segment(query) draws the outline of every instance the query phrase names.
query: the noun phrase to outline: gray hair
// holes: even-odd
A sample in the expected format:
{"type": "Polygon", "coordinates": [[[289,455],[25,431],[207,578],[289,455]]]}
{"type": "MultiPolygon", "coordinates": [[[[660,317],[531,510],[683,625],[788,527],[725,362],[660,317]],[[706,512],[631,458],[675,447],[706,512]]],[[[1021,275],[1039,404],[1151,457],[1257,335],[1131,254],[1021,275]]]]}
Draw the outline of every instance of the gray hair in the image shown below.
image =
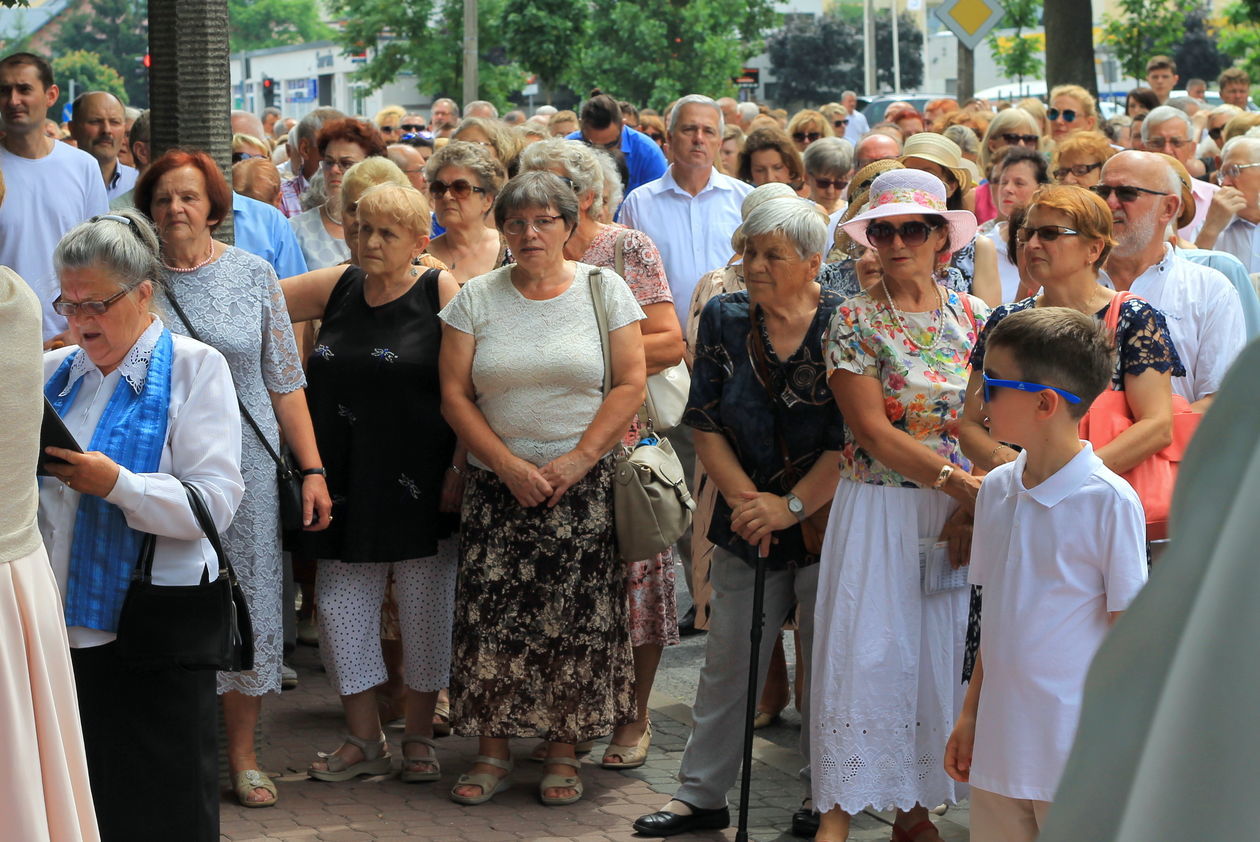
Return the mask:
{"type": "Polygon", "coordinates": [[[757,236],[783,234],[794,245],[799,257],[807,260],[816,255],[822,255],[827,245],[827,219],[810,203],[804,200],[766,201],[752,211],[742,225],[742,230],[744,241],[757,236]]]}
{"type": "Polygon", "coordinates": [[[717,131],[718,137],[722,137],[725,129],[725,124],[721,108],[712,98],[699,94],[691,94],[683,97],[676,101],[670,111],[667,129],[667,134],[671,135],[675,132],[683,106],[694,104],[707,106],[714,109],[718,117],[718,124],[717,131]]]}
{"type": "Polygon", "coordinates": [[[461,114],[460,106],[452,99],[445,97],[441,97],[432,101],[430,107],[430,111],[438,105],[443,103],[448,104],[451,108],[455,117],[459,118],[461,114]]]}
{"type": "Polygon", "coordinates": [[[69,231],[58,244],[53,255],[54,268],[59,276],[66,270],[100,267],[116,281],[121,289],[130,289],[149,279],[156,287],[161,285],[162,269],[158,256],[160,246],[156,232],[146,216],[134,209],[122,209],[92,217],[69,231]]]}
{"type": "Polygon", "coordinates": [[[501,230],[509,214],[529,209],[553,208],[563,219],[566,229],[571,230],[576,227],[580,210],[577,195],[564,181],[550,171],[530,171],[516,176],[509,180],[500,193],[494,209],[496,225],[501,230]]]}
{"type": "Polygon", "coordinates": [[[1233,137],[1225,143],[1221,153],[1222,160],[1230,150],[1238,147],[1242,148],[1243,152],[1248,158],[1250,162],[1260,162],[1260,133],[1252,134],[1254,127],[1245,134],[1233,137]]]}
{"type": "Polygon", "coordinates": [[[602,149],[590,147],[601,167],[603,175],[603,192],[601,204],[601,210],[607,212],[607,216],[611,217],[616,211],[620,205],[624,196],[622,179],[617,163],[609,152],[602,149]]]}
{"type": "Polygon", "coordinates": [[[1141,132],[1141,138],[1144,144],[1149,141],[1151,127],[1175,119],[1182,121],[1185,128],[1185,139],[1192,138],[1193,125],[1189,116],[1183,111],[1175,107],[1167,105],[1161,105],[1149,112],[1142,123],[1141,132]]]}
{"type": "Polygon", "coordinates": [[[484,108],[489,110],[491,119],[497,119],[499,115],[497,108],[493,103],[482,100],[476,100],[466,104],[464,108],[464,114],[467,115],[475,109],[484,108]]]}
{"type": "Polygon", "coordinates": [[[534,117],[543,116],[548,117],[558,112],[557,108],[551,105],[540,105],[534,111],[534,117]]]}
{"type": "Polygon", "coordinates": [[[829,173],[847,175],[852,168],[855,147],[846,139],[835,137],[824,137],[810,144],[806,149],[803,155],[804,166],[807,174],[814,175],[829,173]]]}
{"type": "Polygon", "coordinates": [[[594,194],[594,201],[588,212],[589,217],[599,219],[605,196],[605,176],[603,168],[593,149],[580,141],[563,139],[556,137],[534,143],[524,149],[520,159],[520,171],[547,171],[554,166],[561,167],[572,184],[573,191],[579,198],[588,194],[594,194]]]}
{"type": "Polygon", "coordinates": [[[430,182],[436,180],[438,173],[446,167],[459,167],[469,170],[479,182],[478,186],[484,190],[492,197],[498,193],[506,177],[506,172],[502,163],[482,145],[465,141],[451,141],[432,155],[425,166],[425,177],[430,182]]]}
{"type": "Polygon", "coordinates": [[[133,106],[125,106],[124,111],[125,119],[133,122],[140,117],[142,110],[133,106]]]}
{"type": "Polygon", "coordinates": [[[979,167],[982,174],[987,173],[992,166],[994,154],[989,147],[990,140],[1004,133],[1013,133],[1019,126],[1023,126],[1029,133],[1041,135],[1041,128],[1036,117],[1026,110],[1019,108],[1010,108],[1000,112],[989,124],[980,145],[979,152],[979,167]]]}
{"type": "Polygon", "coordinates": [[[752,102],[740,102],[737,106],[737,110],[742,120],[750,121],[760,113],[760,110],[756,104],[752,102]]]}
{"type": "Polygon", "coordinates": [[[978,154],[979,146],[979,139],[973,130],[963,125],[954,125],[946,128],[942,135],[957,144],[964,155],[971,154],[978,154]]]}
{"type": "Polygon", "coordinates": [[[307,114],[297,123],[297,140],[308,140],[313,144],[319,131],[326,122],[347,117],[344,113],[334,108],[328,107],[319,107],[307,114]]]}

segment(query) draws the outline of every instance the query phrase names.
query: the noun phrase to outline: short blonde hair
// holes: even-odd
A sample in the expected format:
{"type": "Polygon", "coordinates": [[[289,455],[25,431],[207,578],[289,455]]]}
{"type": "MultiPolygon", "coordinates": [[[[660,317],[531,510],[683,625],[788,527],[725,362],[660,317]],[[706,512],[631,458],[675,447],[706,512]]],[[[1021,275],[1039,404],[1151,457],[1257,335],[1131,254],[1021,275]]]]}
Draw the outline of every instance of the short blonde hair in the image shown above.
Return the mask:
{"type": "Polygon", "coordinates": [[[236,153],[241,152],[245,146],[252,146],[265,152],[270,154],[272,148],[271,144],[253,135],[242,133],[235,133],[231,139],[231,152],[236,153]]]}
{"type": "Polygon", "coordinates": [[[373,156],[353,165],[344,174],[341,192],[343,209],[357,203],[364,193],[373,186],[384,184],[393,184],[399,186],[410,186],[410,182],[404,172],[392,161],[387,157],[373,156]]]}
{"type": "Polygon", "coordinates": [[[1088,157],[1097,162],[1104,163],[1116,153],[1106,136],[1096,131],[1083,131],[1071,134],[1057,144],[1051,168],[1056,168],[1061,158],[1065,156],[1081,156],[1088,157]]]}
{"type": "Polygon", "coordinates": [[[473,173],[481,188],[492,198],[498,193],[506,179],[506,168],[503,163],[481,145],[464,141],[453,140],[435,151],[426,164],[425,169],[426,179],[431,183],[436,179],[441,170],[447,167],[458,167],[466,169],[473,173]]]}
{"type": "Polygon", "coordinates": [[[480,130],[487,138],[496,157],[506,170],[512,170],[519,154],[519,146],[515,135],[510,132],[507,127],[497,120],[473,117],[465,117],[451,136],[451,141],[457,141],[470,129],[480,130]]]}
{"type": "Polygon", "coordinates": [[[429,202],[422,193],[409,185],[405,186],[391,183],[373,185],[363,192],[358,201],[357,215],[360,221],[367,217],[383,217],[404,227],[417,237],[429,236],[431,232],[431,216],[429,202]]]}
{"type": "Polygon", "coordinates": [[[811,109],[805,109],[797,112],[793,115],[787,127],[786,132],[789,136],[812,124],[816,124],[823,137],[834,137],[834,129],[830,121],[819,111],[811,109]]]}
{"type": "Polygon", "coordinates": [[[1241,112],[1230,119],[1225,125],[1222,135],[1222,144],[1233,138],[1246,134],[1248,130],[1260,124],[1260,113],[1248,112],[1241,112]]]}
{"type": "Polygon", "coordinates": [[[281,188],[281,178],[278,170],[272,160],[265,158],[249,158],[238,162],[231,167],[232,183],[233,191],[264,203],[274,205],[281,188]]]}
{"type": "Polygon", "coordinates": [[[372,122],[379,128],[384,121],[392,117],[396,117],[400,122],[406,115],[406,110],[402,107],[398,105],[389,105],[378,111],[372,122]]]}
{"type": "Polygon", "coordinates": [[[1091,93],[1081,86],[1073,84],[1058,85],[1051,90],[1049,99],[1051,103],[1059,96],[1068,96],[1077,100],[1081,104],[1084,117],[1097,117],[1096,101],[1091,93]]]}
{"type": "Polygon", "coordinates": [[[989,124],[983,138],[980,146],[978,163],[982,173],[988,173],[995,162],[996,151],[990,151],[989,144],[991,139],[1006,133],[1011,133],[1022,126],[1031,133],[1041,135],[1035,116],[1021,108],[1008,108],[997,114],[989,124]]]}

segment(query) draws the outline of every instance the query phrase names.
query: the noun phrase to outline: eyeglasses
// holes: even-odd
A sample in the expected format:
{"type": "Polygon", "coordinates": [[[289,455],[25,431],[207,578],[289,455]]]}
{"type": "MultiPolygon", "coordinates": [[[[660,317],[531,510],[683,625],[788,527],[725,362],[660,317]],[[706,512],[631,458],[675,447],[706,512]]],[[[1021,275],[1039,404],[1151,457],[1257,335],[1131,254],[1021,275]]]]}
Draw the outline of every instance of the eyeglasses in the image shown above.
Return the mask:
{"type": "Polygon", "coordinates": [[[894,238],[899,236],[904,245],[911,248],[920,246],[924,244],[935,227],[927,223],[918,221],[911,221],[897,227],[885,222],[876,222],[867,226],[866,233],[868,241],[876,248],[882,248],[892,244],[894,238]]]}
{"type": "Polygon", "coordinates": [[[232,163],[238,163],[243,160],[255,158],[262,158],[266,156],[244,152],[234,152],[231,156],[232,163]]]}
{"type": "Polygon", "coordinates": [[[1048,390],[1059,395],[1072,404],[1081,403],[1081,398],[1073,393],[1056,387],[1024,381],[996,379],[989,377],[988,373],[983,373],[983,398],[986,403],[991,401],[991,389],[996,388],[1008,388],[1031,393],[1035,393],[1048,390]]]}
{"type": "Polygon", "coordinates": [[[430,181],[429,188],[431,195],[436,198],[441,198],[449,191],[452,196],[457,199],[467,199],[472,193],[483,194],[487,191],[477,186],[464,179],[458,179],[448,184],[439,180],[430,181]]]}
{"type": "Polygon", "coordinates": [[[823,135],[819,132],[796,132],[791,136],[796,143],[811,143],[820,139],[823,135]]]}
{"type": "Polygon", "coordinates": [[[1021,144],[1034,147],[1038,145],[1040,138],[1038,135],[1028,134],[1004,133],[1000,136],[1007,144],[1012,145],[1021,144]]]}
{"type": "Polygon", "coordinates": [[[563,182],[572,190],[576,191],[575,185],[573,180],[566,176],[562,176],[557,174],[556,178],[558,178],[563,182]]]}
{"type": "Polygon", "coordinates": [[[1255,167],[1260,166],[1260,163],[1250,163],[1246,164],[1232,164],[1224,166],[1220,169],[1219,174],[1221,179],[1237,179],[1241,174],[1242,170],[1255,167]]]}
{"type": "Polygon", "coordinates": [[[1116,186],[1101,184],[1088,188],[1101,197],[1106,202],[1114,191],[1119,202],[1126,204],[1134,202],[1139,198],[1139,194],[1144,194],[1160,196],[1167,196],[1169,193],[1133,186],[1116,186]]]}
{"type": "Polygon", "coordinates": [[[339,160],[327,159],[323,159],[320,165],[326,170],[338,169],[343,173],[360,161],[353,159],[344,158],[339,160]]]}
{"type": "Polygon", "coordinates": [[[1079,232],[1074,229],[1055,225],[1049,225],[1036,227],[1024,226],[1018,229],[1016,233],[1017,242],[1026,243],[1035,235],[1043,242],[1053,242],[1063,235],[1078,236],[1079,232]]]}
{"type": "Polygon", "coordinates": [[[1081,164],[1055,169],[1052,174],[1056,180],[1061,180],[1069,173],[1078,177],[1083,177],[1095,169],[1100,169],[1103,163],[1100,162],[1089,164],[1081,164]]]}
{"type": "Polygon", "coordinates": [[[659,145],[664,142],[664,136],[658,133],[652,132],[645,132],[646,135],[653,141],[659,145]]]}
{"type": "Polygon", "coordinates": [[[379,127],[379,131],[387,134],[391,134],[398,130],[399,126],[389,125],[379,127]]]}
{"type": "Polygon", "coordinates": [[[828,189],[842,190],[847,186],[848,182],[840,179],[828,179],[811,176],[815,186],[822,190],[830,190],[828,189]]]}
{"type": "Polygon", "coordinates": [[[104,315],[111,306],[132,291],[135,287],[131,286],[104,300],[88,300],[77,302],[64,301],[60,296],[53,302],[52,307],[57,314],[67,317],[79,315],[98,317],[104,315]]]}
{"type": "Polygon", "coordinates": [[[835,128],[841,129],[846,127],[849,123],[849,119],[841,119],[837,120],[834,120],[832,124],[835,128]]]}
{"type": "Polygon", "coordinates": [[[530,220],[519,218],[508,219],[504,222],[502,228],[505,234],[519,236],[525,233],[527,226],[540,234],[553,231],[558,228],[563,217],[559,215],[536,217],[530,220]]]}
{"type": "Polygon", "coordinates": [[[1150,149],[1161,150],[1167,145],[1174,149],[1179,150],[1185,145],[1192,142],[1186,139],[1176,138],[1155,137],[1145,141],[1145,145],[1150,149]]]}
{"type": "Polygon", "coordinates": [[[404,123],[399,127],[405,132],[420,132],[425,130],[426,126],[422,124],[404,123]]]}
{"type": "Polygon", "coordinates": [[[1050,121],[1057,121],[1061,117],[1063,121],[1069,123],[1074,122],[1077,116],[1077,112],[1070,109],[1061,110],[1054,108],[1047,109],[1047,116],[1050,121]]]}

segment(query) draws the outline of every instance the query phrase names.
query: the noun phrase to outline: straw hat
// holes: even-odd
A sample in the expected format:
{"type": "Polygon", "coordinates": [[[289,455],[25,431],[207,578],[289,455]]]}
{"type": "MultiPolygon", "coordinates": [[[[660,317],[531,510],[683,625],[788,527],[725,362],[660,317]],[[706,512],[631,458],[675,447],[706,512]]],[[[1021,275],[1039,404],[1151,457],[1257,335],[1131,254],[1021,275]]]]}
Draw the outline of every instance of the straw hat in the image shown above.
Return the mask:
{"type": "MultiPolygon", "coordinates": [[[[798,199],[798,195],[789,184],[777,182],[770,182],[757,187],[745,196],[741,204],[741,220],[746,220],[755,209],[770,200],[791,198],[798,199]]],[[[742,222],[733,232],[731,238],[731,244],[735,254],[743,253],[743,227],[742,222]]]]}
{"type": "Polygon", "coordinates": [[[918,132],[906,140],[900,160],[904,163],[908,158],[914,158],[936,164],[952,172],[960,192],[964,192],[974,186],[970,170],[964,165],[961,150],[955,142],[939,134],[928,132],[918,132]]]}
{"type": "Polygon", "coordinates": [[[887,172],[877,177],[870,187],[868,208],[841,226],[853,240],[866,247],[872,247],[866,235],[866,227],[873,221],[886,217],[904,215],[934,215],[945,219],[950,235],[949,250],[955,253],[974,238],[978,226],[974,214],[965,210],[952,211],[947,209],[945,187],[941,180],[929,173],[909,168],[887,172]]]}
{"type": "Polygon", "coordinates": [[[869,196],[869,188],[877,176],[887,171],[905,169],[897,158],[875,160],[854,174],[849,185],[849,205],[838,221],[834,231],[832,247],[827,256],[827,262],[835,262],[851,257],[852,238],[843,229],[844,224],[866,209],[869,196]]]}

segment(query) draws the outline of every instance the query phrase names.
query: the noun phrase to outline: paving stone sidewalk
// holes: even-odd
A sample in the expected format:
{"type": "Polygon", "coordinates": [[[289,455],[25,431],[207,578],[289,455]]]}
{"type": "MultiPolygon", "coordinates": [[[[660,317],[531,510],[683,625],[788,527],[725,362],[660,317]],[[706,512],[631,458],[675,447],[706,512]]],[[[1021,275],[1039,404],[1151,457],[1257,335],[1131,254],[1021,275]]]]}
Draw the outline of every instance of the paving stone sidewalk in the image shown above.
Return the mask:
{"type": "MultiPolygon", "coordinates": [[[[618,772],[601,769],[589,758],[582,768],[585,799],[569,807],[542,807],[536,795],[542,767],[525,759],[534,741],[513,741],[517,766],[512,787],[487,804],[471,808],[455,804],[446,797],[457,776],[468,768],[476,751],[476,739],[451,737],[438,741],[443,780],[432,784],[402,784],[395,774],[343,783],[309,781],[303,772],[317,750],[332,751],[344,730],[340,706],[320,667],[316,648],[300,647],[292,659],[300,675],[300,688],[267,698],[264,711],[264,743],[259,759],[278,784],[280,799],[276,807],[245,809],[225,792],[221,814],[222,839],[231,842],[261,842],[265,840],[309,840],[313,842],[400,842],[422,839],[432,842],[607,842],[640,839],[629,826],[635,817],[662,807],[676,786],[675,778],[689,729],[691,700],[655,693],[652,699],[654,737],[649,763],[636,771],[618,772]]],[[[799,806],[802,789],[796,775],[799,722],[789,708],[780,724],[757,732],[749,807],[751,839],[761,842],[790,842],[790,814],[799,806]]],[[[681,696],[704,646],[699,636],[666,650],[661,683],[681,696]]],[[[853,842],[889,839],[888,814],[861,814],[854,822],[853,842]]],[[[967,842],[966,809],[953,808],[938,824],[947,842],[967,842]]],[[[672,837],[680,842],[734,840],[734,828],[721,832],[709,832],[672,837]]],[[[401,730],[388,733],[396,757],[400,752],[401,730]]],[[[733,816],[738,802],[738,787],[730,795],[733,816]]],[[[598,745],[592,756],[598,759],[603,749],[598,745]]]]}

